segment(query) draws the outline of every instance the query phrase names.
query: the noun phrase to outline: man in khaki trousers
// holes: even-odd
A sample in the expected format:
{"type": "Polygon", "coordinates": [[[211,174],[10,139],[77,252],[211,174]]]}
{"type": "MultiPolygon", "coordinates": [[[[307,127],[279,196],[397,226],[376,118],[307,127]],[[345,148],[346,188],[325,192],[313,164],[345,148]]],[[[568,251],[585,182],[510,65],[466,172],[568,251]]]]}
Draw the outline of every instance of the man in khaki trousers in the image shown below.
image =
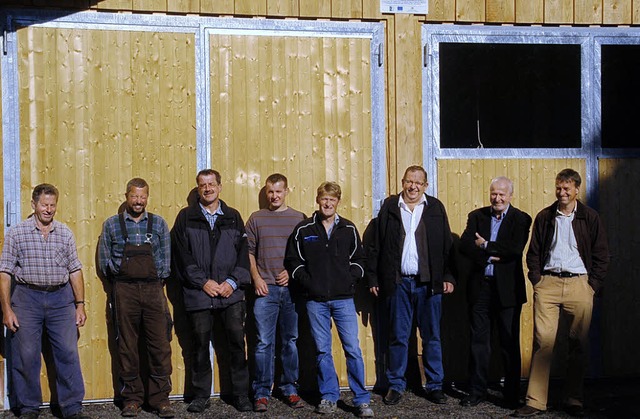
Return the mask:
{"type": "Polygon", "coordinates": [[[569,352],[564,397],[563,401],[566,412],[573,416],[583,416],[583,379],[586,368],[588,345],[588,334],[591,321],[594,294],[601,287],[607,272],[609,261],[609,251],[604,228],[597,212],[577,200],[581,181],[580,175],[572,169],[564,169],[556,176],[556,192],[557,202],[539,212],[535,219],[531,242],[526,258],[529,272],[528,276],[534,287],[534,343],[531,369],[525,406],[515,411],[513,416],[520,417],[534,416],[546,410],[551,362],[561,312],[570,317],[569,352]]]}

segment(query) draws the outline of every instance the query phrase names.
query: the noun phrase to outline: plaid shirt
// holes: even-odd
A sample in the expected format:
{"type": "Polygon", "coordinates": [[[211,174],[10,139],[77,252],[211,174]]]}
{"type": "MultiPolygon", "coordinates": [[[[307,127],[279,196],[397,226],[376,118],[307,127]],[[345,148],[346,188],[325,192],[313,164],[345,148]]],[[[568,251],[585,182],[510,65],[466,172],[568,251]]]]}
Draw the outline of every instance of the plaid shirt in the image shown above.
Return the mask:
{"type": "Polygon", "coordinates": [[[36,225],[35,218],[32,216],[7,231],[0,261],[0,271],[15,276],[17,283],[22,283],[43,286],[54,286],[68,282],[70,273],[80,270],[82,265],[77,255],[75,240],[72,232],[66,225],[54,220],[52,227],[46,239],[42,235],[36,225]]]}
{"type": "MultiPolygon", "coordinates": [[[[118,273],[122,259],[125,241],[123,237],[118,215],[114,215],[104,222],[98,246],[98,261],[99,269],[105,277],[118,273]]],[[[159,278],[166,279],[170,273],[170,235],[167,223],[162,217],[154,214],[153,218],[152,235],[151,243],[153,251],[153,256],[159,278]]],[[[148,214],[146,210],[139,222],[135,222],[125,210],[124,215],[129,243],[139,245],[145,242],[146,236],[148,214]]]]}

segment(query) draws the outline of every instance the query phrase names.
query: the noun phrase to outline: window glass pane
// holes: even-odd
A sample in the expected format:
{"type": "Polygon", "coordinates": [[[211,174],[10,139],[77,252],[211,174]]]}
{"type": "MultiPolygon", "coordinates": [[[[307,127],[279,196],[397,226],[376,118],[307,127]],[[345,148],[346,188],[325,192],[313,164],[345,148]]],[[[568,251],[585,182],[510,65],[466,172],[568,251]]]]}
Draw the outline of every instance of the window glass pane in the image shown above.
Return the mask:
{"type": "Polygon", "coordinates": [[[442,148],[579,148],[581,144],[581,78],[580,45],[445,43],[440,43],[440,132],[442,148]]]}
{"type": "Polygon", "coordinates": [[[601,92],[602,126],[602,148],[640,148],[637,122],[640,105],[640,45],[602,45],[602,88],[601,92]]]}

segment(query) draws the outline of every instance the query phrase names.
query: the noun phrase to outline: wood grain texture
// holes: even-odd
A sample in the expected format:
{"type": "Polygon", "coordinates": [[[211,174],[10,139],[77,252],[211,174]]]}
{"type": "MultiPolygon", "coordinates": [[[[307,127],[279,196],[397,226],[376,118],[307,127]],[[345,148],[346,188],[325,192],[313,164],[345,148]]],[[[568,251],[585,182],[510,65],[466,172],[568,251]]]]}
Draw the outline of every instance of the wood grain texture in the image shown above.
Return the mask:
{"type": "Polygon", "coordinates": [[[575,2],[575,24],[602,24],[603,15],[602,6],[603,0],[584,0],[575,2]]]}
{"type": "Polygon", "coordinates": [[[515,9],[516,15],[515,22],[522,24],[538,24],[544,22],[544,0],[515,0],[515,9]]]}
{"type": "Polygon", "coordinates": [[[573,0],[544,0],[544,24],[571,24],[574,20],[573,0]]]}
{"type": "Polygon", "coordinates": [[[507,23],[513,23],[515,20],[515,0],[486,0],[486,22],[507,23]]]}
{"type": "Polygon", "coordinates": [[[456,21],[463,22],[484,22],[486,14],[485,0],[456,0],[456,21]]]}
{"type": "Polygon", "coordinates": [[[428,13],[426,17],[427,21],[434,22],[452,22],[456,20],[456,0],[429,0],[428,13]]]}
{"type": "Polygon", "coordinates": [[[630,25],[633,20],[632,15],[633,3],[637,3],[639,1],[632,2],[632,0],[606,0],[603,9],[603,23],[607,25],[630,25]]]}

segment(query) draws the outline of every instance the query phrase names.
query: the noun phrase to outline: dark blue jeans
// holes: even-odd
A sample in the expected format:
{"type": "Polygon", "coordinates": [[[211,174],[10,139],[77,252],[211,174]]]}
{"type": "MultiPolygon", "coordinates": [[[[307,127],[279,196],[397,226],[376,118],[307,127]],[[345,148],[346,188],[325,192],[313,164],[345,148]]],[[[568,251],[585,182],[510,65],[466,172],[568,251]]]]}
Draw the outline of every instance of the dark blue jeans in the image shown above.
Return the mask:
{"type": "Polygon", "coordinates": [[[442,294],[432,295],[430,284],[419,284],[412,278],[402,277],[393,295],[388,297],[389,319],[389,360],[387,372],[387,378],[391,389],[402,392],[406,389],[406,380],[405,375],[408,359],[408,345],[411,332],[413,318],[415,314],[422,342],[422,360],[427,381],[425,387],[427,391],[442,390],[444,376],[440,335],[441,307],[442,294]]]}
{"type": "Polygon", "coordinates": [[[276,338],[276,330],[279,328],[281,347],[282,374],[279,381],[279,387],[282,394],[286,396],[297,393],[296,384],[298,377],[298,352],[296,344],[298,336],[298,316],[288,288],[275,285],[268,285],[269,292],[267,296],[257,298],[254,307],[254,314],[257,333],[257,343],[255,351],[255,377],[253,383],[254,399],[267,398],[271,395],[271,389],[274,382],[274,373],[276,338]]]}
{"type": "Polygon", "coordinates": [[[47,332],[51,345],[54,364],[56,372],[56,386],[60,408],[65,417],[80,412],[85,392],[77,347],[78,331],[75,321],[75,308],[72,287],[68,285],[58,290],[51,292],[33,290],[17,284],[11,298],[11,304],[20,325],[18,331],[14,333],[8,332],[11,351],[11,393],[16,403],[16,407],[22,414],[38,410],[42,402],[42,394],[40,384],[42,338],[43,330],[47,332]]]}

